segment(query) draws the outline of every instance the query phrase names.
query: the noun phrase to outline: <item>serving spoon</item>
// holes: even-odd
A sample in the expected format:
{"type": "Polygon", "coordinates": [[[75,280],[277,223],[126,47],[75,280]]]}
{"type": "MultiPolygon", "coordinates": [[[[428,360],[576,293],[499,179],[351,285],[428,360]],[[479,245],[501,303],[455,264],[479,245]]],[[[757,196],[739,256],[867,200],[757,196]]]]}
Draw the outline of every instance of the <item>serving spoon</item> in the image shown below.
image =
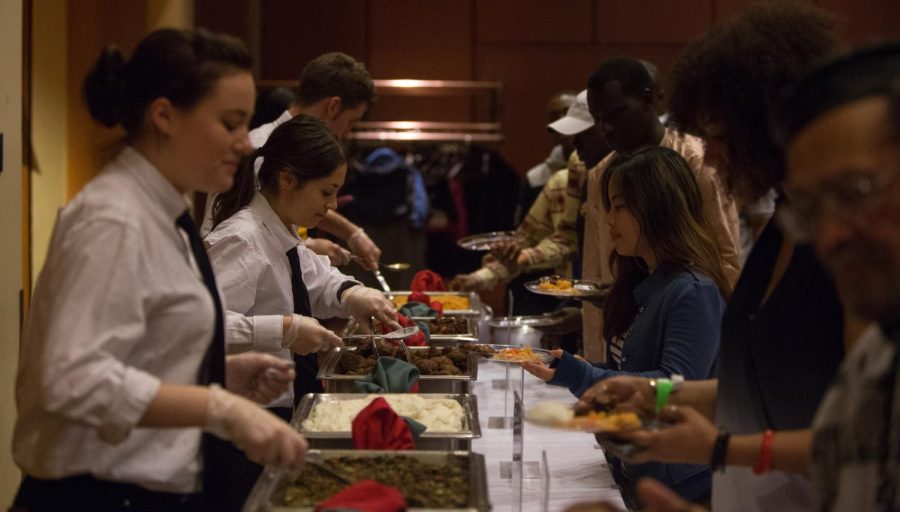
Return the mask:
{"type": "MultiPolygon", "coordinates": [[[[392,271],[401,271],[406,270],[410,268],[410,264],[405,262],[383,263],[379,262],[378,265],[381,268],[392,271]]],[[[355,254],[351,254],[350,259],[361,263],[361,258],[355,254]]]]}

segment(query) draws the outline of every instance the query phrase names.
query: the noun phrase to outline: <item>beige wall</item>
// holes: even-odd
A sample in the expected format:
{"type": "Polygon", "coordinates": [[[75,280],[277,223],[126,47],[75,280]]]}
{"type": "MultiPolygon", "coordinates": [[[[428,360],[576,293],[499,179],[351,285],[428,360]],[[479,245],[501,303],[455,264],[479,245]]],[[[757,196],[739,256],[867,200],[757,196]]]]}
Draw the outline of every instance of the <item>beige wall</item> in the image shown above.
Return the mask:
{"type": "Polygon", "coordinates": [[[21,476],[13,463],[10,452],[12,428],[15,416],[14,393],[14,383],[18,358],[19,318],[19,294],[22,284],[22,144],[21,136],[22,102],[22,1],[2,0],[0,4],[0,53],[4,60],[3,71],[0,75],[0,130],[3,134],[3,171],[0,175],[0,271],[0,509],[5,509],[11,502],[21,476]]]}
{"type": "Polygon", "coordinates": [[[32,250],[32,274],[34,282],[44,262],[57,210],[66,202],[66,171],[68,163],[67,136],[67,40],[66,2],[55,0],[35,0],[33,5],[32,24],[32,145],[34,153],[31,188],[32,226],[31,234],[32,250]]]}

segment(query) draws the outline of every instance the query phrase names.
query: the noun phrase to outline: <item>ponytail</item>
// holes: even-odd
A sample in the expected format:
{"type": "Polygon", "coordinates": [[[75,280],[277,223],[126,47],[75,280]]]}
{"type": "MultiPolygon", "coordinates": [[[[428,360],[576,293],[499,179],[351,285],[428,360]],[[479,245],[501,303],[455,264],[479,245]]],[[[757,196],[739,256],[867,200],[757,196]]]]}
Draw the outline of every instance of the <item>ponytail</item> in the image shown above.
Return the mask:
{"type": "Polygon", "coordinates": [[[125,83],[124,71],[126,63],[125,55],[115,45],[103,50],[95,65],[86,77],[83,84],[82,90],[90,115],[104,126],[111,128],[120,123],[122,115],[122,104],[124,99],[125,83]]]}
{"type": "Polygon", "coordinates": [[[240,41],[228,35],[211,33],[203,29],[190,30],[160,29],[143,38],[128,60],[117,47],[105,48],[82,84],[82,92],[92,117],[107,127],[122,126],[129,137],[134,138],[142,126],[146,108],[157,98],[166,97],[177,107],[189,109],[209,94],[218,79],[236,72],[250,72],[252,61],[247,47],[240,41]]]}
{"type": "Polygon", "coordinates": [[[217,195],[214,201],[212,212],[213,228],[239,211],[250,203],[258,187],[254,165],[257,158],[261,157],[262,147],[254,151],[248,156],[243,158],[235,175],[232,188],[225,192],[217,195]]]}

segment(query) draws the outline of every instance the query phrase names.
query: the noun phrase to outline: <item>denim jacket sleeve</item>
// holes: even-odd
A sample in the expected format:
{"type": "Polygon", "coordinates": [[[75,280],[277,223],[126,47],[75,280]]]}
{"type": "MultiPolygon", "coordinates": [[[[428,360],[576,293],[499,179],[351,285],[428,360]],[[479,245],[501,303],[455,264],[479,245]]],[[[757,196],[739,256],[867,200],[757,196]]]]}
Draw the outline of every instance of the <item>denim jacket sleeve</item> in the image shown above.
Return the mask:
{"type": "Polygon", "coordinates": [[[689,380],[707,379],[715,367],[720,335],[720,325],[724,302],[714,287],[690,286],[671,302],[665,316],[665,327],[661,340],[643,340],[629,339],[628,343],[646,345],[651,349],[657,344],[661,344],[661,354],[658,366],[644,370],[636,369],[621,371],[611,369],[604,365],[593,366],[567,353],[557,362],[555,376],[547,383],[568,388],[574,395],[579,396],[597,381],[619,375],[630,375],[650,378],[667,377],[674,373],[682,374],[689,380]]]}

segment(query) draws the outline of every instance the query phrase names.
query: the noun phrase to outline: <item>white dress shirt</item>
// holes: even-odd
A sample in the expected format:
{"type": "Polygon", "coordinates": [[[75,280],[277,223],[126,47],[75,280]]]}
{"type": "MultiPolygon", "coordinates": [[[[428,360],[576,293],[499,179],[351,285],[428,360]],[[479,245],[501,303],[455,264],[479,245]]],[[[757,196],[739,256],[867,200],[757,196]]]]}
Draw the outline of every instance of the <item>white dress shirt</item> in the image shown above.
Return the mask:
{"type": "Polygon", "coordinates": [[[196,385],[199,367],[213,336],[215,316],[212,298],[192,264],[190,249],[174,220],[189,207],[177,190],[138,152],[128,146],[59,213],[43,269],[38,279],[24,331],[16,391],[18,412],[13,441],[13,457],[26,474],[47,480],[89,473],[100,479],[137,484],[152,490],[183,493],[198,491],[199,485],[201,429],[197,428],[142,428],[136,426],[162,383],[196,385]]]}
{"type": "MultiPolygon", "coordinates": [[[[324,318],[349,316],[348,309],[338,300],[338,292],[342,284],[355,279],[343,274],[331,265],[327,257],[317,255],[301,244],[299,237],[282,222],[263,195],[257,192],[249,205],[217,226],[215,230],[204,238],[226,308],[226,337],[229,353],[253,350],[275,354],[287,360],[293,360],[290,350],[282,348],[284,316],[294,312],[290,266],[286,253],[290,250],[298,250],[303,281],[308,290],[313,316],[324,318]]],[[[292,389],[268,406],[292,407],[293,393],[292,389]]]]}
{"type": "MultiPolygon", "coordinates": [[[[289,110],[286,110],[274,121],[262,125],[250,131],[248,135],[253,148],[258,149],[264,145],[274,130],[279,126],[292,119],[293,117],[289,110]]],[[[205,236],[213,230],[212,208],[217,194],[209,194],[205,206],[204,217],[200,226],[200,232],[201,236],[205,236]]],[[[254,163],[254,171],[257,175],[261,166],[262,158],[257,158],[254,163]]]]}

